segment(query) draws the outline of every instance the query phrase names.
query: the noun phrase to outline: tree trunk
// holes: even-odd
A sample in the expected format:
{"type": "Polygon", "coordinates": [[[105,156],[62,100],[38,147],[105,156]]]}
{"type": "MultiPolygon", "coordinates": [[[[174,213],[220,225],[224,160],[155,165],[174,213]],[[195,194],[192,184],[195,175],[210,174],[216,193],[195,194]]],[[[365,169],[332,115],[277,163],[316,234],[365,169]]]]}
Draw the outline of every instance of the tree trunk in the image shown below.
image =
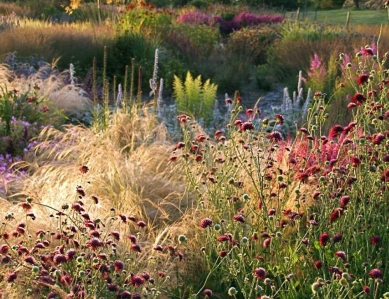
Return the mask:
{"type": "Polygon", "coordinates": [[[356,9],[359,9],[359,0],[353,0],[354,4],[356,9]]]}

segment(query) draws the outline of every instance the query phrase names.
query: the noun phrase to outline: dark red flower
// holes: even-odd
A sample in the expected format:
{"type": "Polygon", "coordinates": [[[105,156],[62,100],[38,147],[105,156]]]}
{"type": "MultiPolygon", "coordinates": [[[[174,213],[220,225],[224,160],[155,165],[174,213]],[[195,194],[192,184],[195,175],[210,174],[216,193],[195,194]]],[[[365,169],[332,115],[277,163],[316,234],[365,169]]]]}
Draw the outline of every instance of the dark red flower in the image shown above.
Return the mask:
{"type": "Polygon", "coordinates": [[[86,174],[89,170],[89,168],[85,165],[84,165],[80,167],[79,170],[82,174],[86,174]]]}
{"type": "Polygon", "coordinates": [[[381,242],[381,237],[377,235],[373,235],[372,237],[371,235],[370,242],[375,245],[379,245],[381,242]]]}
{"type": "Polygon", "coordinates": [[[233,216],[233,220],[234,220],[238,222],[243,223],[245,222],[245,219],[243,215],[242,214],[238,214],[233,216]]]}
{"type": "Polygon", "coordinates": [[[282,115],[278,114],[276,114],[275,117],[276,123],[281,124],[279,125],[283,125],[284,123],[284,117],[282,115]]]}
{"type": "Polygon", "coordinates": [[[314,262],[314,268],[317,270],[321,269],[323,264],[321,260],[318,260],[314,262]]]}
{"type": "Polygon", "coordinates": [[[135,224],[138,226],[142,228],[144,228],[147,224],[143,221],[139,221],[135,224]]]}
{"type": "Polygon", "coordinates": [[[362,85],[368,82],[369,78],[369,75],[367,74],[363,74],[359,75],[359,76],[357,80],[357,84],[361,86],[362,85]]]}
{"type": "Polygon", "coordinates": [[[253,130],[254,128],[253,124],[250,122],[245,122],[243,123],[242,123],[240,127],[240,131],[242,131],[253,130]]]}
{"type": "Polygon", "coordinates": [[[33,256],[29,255],[30,256],[26,256],[24,259],[25,262],[31,264],[31,265],[35,265],[36,263],[36,261],[33,256]]]}
{"type": "Polygon", "coordinates": [[[374,134],[372,137],[372,143],[377,145],[381,144],[384,139],[385,139],[385,135],[381,133],[376,133],[378,134],[374,134]]]}
{"type": "Polygon", "coordinates": [[[186,123],[188,119],[187,115],[183,114],[182,114],[177,117],[180,123],[186,123]]]}
{"type": "Polygon", "coordinates": [[[154,250],[162,252],[163,251],[163,247],[161,245],[157,245],[155,246],[154,246],[153,250],[154,248],[154,250]]]}
{"type": "Polygon", "coordinates": [[[323,245],[323,247],[327,245],[327,243],[330,239],[330,235],[329,234],[325,232],[326,233],[322,233],[319,237],[319,242],[322,247],[323,245]]]}
{"type": "Polygon", "coordinates": [[[139,244],[133,244],[130,246],[130,250],[138,252],[141,252],[141,248],[139,244]]]}
{"type": "Polygon", "coordinates": [[[19,205],[23,208],[23,209],[27,211],[28,210],[32,209],[32,205],[31,204],[27,202],[24,202],[19,205]]]}
{"type": "Polygon", "coordinates": [[[61,254],[56,254],[53,258],[53,262],[57,265],[63,263],[65,263],[67,260],[65,255],[61,254]]]}
{"type": "Polygon", "coordinates": [[[275,131],[271,132],[268,136],[268,140],[269,139],[274,142],[278,142],[283,140],[282,134],[281,133],[277,131],[275,131]]]}
{"type": "Polygon", "coordinates": [[[7,282],[10,283],[14,282],[17,278],[18,275],[16,271],[14,272],[12,272],[7,275],[7,282]]]}
{"type": "Polygon", "coordinates": [[[120,233],[117,231],[111,231],[110,234],[113,238],[114,237],[115,240],[120,240],[120,233]]]}
{"type": "Polygon", "coordinates": [[[266,238],[263,242],[263,247],[265,248],[269,248],[269,247],[271,243],[271,238],[266,238]]]}
{"type": "Polygon", "coordinates": [[[361,93],[356,93],[356,95],[355,93],[351,99],[351,103],[353,103],[357,105],[361,105],[366,101],[366,97],[361,93]]]}
{"type": "Polygon", "coordinates": [[[6,254],[8,253],[10,248],[9,247],[7,244],[4,244],[0,245],[0,254],[6,254]]]}
{"type": "Polygon", "coordinates": [[[342,239],[343,238],[341,233],[336,233],[333,238],[333,242],[336,243],[341,241],[342,239]]]}
{"type": "Polygon", "coordinates": [[[88,239],[87,246],[92,248],[92,250],[96,250],[97,248],[102,246],[104,244],[100,241],[101,240],[97,238],[93,238],[89,240],[88,239]]]}
{"type": "Polygon", "coordinates": [[[145,281],[145,279],[143,277],[132,274],[131,273],[130,284],[130,285],[134,286],[138,286],[142,285],[145,281]]]}
{"type": "Polygon", "coordinates": [[[345,195],[341,197],[340,200],[340,204],[342,208],[346,207],[350,200],[350,196],[345,195]]]}
{"type": "Polygon", "coordinates": [[[213,294],[212,290],[208,289],[206,289],[203,291],[203,295],[210,297],[214,296],[213,295],[213,294]]]}
{"type": "Polygon", "coordinates": [[[134,235],[128,235],[127,238],[130,239],[131,243],[136,244],[137,240],[136,236],[134,235]]]}
{"type": "Polygon", "coordinates": [[[330,215],[330,222],[332,223],[338,219],[339,217],[343,215],[344,211],[344,209],[342,208],[335,208],[330,215]]]}
{"type": "Polygon", "coordinates": [[[344,261],[346,260],[346,253],[343,251],[337,251],[335,252],[335,256],[336,256],[340,258],[344,261]]]}
{"type": "Polygon", "coordinates": [[[121,272],[124,268],[124,263],[122,261],[118,260],[117,259],[114,263],[114,268],[116,272],[121,272]]]}
{"type": "Polygon", "coordinates": [[[262,280],[266,278],[267,273],[265,269],[261,267],[254,269],[253,272],[254,274],[257,278],[262,280]]]}
{"type": "Polygon", "coordinates": [[[65,255],[67,260],[71,260],[75,259],[76,255],[76,250],[72,248],[70,248],[66,253],[65,255]]]}
{"type": "Polygon", "coordinates": [[[206,228],[212,226],[213,222],[210,218],[205,218],[201,221],[200,226],[202,228],[206,228]]]}
{"type": "Polygon", "coordinates": [[[370,287],[366,285],[364,285],[363,288],[363,292],[366,294],[370,294],[370,287]]]}
{"type": "Polygon", "coordinates": [[[383,275],[382,271],[378,269],[373,269],[369,272],[369,276],[375,279],[377,278],[381,278],[383,275]]]}
{"type": "Polygon", "coordinates": [[[333,138],[337,138],[344,130],[344,128],[340,125],[334,125],[330,130],[328,136],[328,137],[331,141],[333,138]]]}

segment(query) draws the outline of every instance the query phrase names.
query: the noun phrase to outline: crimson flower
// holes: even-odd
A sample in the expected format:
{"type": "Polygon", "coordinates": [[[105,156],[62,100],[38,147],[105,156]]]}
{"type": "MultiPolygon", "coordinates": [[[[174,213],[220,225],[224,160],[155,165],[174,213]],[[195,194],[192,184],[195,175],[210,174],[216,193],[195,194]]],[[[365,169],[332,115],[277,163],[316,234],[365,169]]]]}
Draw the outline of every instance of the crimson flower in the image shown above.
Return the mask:
{"type": "Polygon", "coordinates": [[[351,99],[351,103],[353,103],[357,105],[361,105],[366,101],[366,97],[361,93],[356,93],[356,95],[355,93],[351,99]]]}
{"type": "Polygon", "coordinates": [[[254,269],[253,272],[254,274],[257,278],[262,280],[266,278],[267,273],[265,269],[261,267],[254,269]]]}
{"type": "Polygon", "coordinates": [[[366,74],[363,74],[359,75],[358,79],[357,80],[357,84],[360,86],[368,82],[369,76],[369,75],[365,73],[366,74]]]}
{"type": "Polygon", "coordinates": [[[369,272],[369,276],[373,278],[379,278],[383,276],[383,274],[381,270],[377,269],[373,269],[369,272]]]}
{"type": "Polygon", "coordinates": [[[327,233],[326,232],[322,233],[319,237],[319,241],[320,245],[324,247],[324,245],[325,247],[330,239],[330,235],[327,233]]]}

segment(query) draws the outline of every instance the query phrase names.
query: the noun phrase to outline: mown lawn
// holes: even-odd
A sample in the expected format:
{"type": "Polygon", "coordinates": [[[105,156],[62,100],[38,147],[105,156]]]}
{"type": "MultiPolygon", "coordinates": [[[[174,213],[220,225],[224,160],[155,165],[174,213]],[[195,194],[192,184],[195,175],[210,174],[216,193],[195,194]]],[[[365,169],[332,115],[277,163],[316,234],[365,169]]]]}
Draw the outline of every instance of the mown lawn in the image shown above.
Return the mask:
{"type": "MultiPolygon", "coordinates": [[[[334,25],[342,25],[346,24],[347,14],[350,11],[350,17],[349,24],[353,25],[354,24],[358,25],[362,24],[371,25],[389,25],[389,21],[388,14],[387,10],[364,10],[342,9],[336,10],[329,10],[309,11],[300,10],[300,14],[299,19],[301,20],[305,19],[311,21],[315,21],[322,23],[334,25]]],[[[296,18],[296,11],[286,13],[286,18],[296,18]]]]}

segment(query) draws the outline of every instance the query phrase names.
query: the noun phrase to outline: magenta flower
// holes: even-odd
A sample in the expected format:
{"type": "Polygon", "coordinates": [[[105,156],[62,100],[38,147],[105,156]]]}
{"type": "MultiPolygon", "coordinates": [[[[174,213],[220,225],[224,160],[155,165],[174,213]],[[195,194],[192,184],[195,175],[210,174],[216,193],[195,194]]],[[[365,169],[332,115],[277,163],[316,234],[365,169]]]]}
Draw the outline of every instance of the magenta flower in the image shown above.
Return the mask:
{"type": "Polygon", "coordinates": [[[356,95],[355,93],[351,99],[351,103],[353,103],[357,105],[361,105],[366,101],[366,97],[361,93],[356,93],[356,95]]]}
{"type": "Polygon", "coordinates": [[[114,263],[114,268],[116,272],[121,272],[124,268],[124,263],[120,260],[116,260],[114,263]]]}
{"type": "Polygon", "coordinates": [[[132,274],[131,273],[130,284],[130,285],[134,286],[138,286],[142,285],[145,281],[145,279],[143,277],[132,274]]]}
{"type": "Polygon", "coordinates": [[[204,295],[210,297],[214,296],[213,295],[213,294],[212,290],[209,289],[205,289],[203,292],[204,295]]]}

